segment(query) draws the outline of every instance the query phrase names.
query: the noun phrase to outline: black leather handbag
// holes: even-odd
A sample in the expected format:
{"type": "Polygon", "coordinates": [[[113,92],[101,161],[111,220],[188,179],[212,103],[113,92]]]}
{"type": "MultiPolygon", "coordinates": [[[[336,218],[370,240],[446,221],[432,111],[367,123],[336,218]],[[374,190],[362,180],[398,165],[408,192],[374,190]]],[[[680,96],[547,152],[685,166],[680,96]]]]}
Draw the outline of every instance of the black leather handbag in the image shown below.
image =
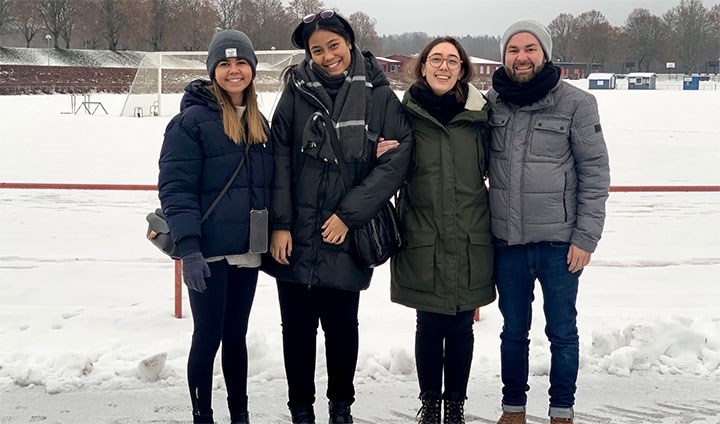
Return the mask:
{"type": "Polygon", "coordinates": [[[392,203],[388,201],[377,214],[369,222],[353,231],[351,243],[355,260],[361,265],[368,267],[376,267],[383,264],[400,250],[402,244],[395,209],[392,203]]]}
{"type": "MultiPolygon", "coordinates": [[[[352,231],[350,243],[353,257],[360,266],[373,268],[383,264],[401,249],[402,244],[396,211],[392,203],[388,200],[374,217],[364,225],[352,231]]],[[[344,184],[347,192],[351,190],[352,186],[350,173],[341,153],[342,149],[334,129],[326,123],[326,127],[330,132],[330,138],[344,184]]]]}

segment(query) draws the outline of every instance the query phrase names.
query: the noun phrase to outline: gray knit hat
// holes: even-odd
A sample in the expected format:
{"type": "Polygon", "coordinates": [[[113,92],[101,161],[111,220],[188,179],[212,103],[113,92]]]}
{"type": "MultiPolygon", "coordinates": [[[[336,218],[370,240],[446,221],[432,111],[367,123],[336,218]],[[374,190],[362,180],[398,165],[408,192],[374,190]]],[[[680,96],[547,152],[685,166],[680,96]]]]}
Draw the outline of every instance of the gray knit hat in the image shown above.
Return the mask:
{"type": "Polygon", "coordinates": [[[500,50],[501,48],[501,62],[505,65],[505,50],[508,42],[516,33],[527,32],[533,34],[538,40],[544,52],[545,57],[548,61],[552,61],[552,52],[553,44],[551,35],[547,27],[539,22],[531,19],[523,19],[514,23],[506,30],[501,39],[500,50]]]}
{"type": "Polygon", "coordinates": [[[227,58],[235,57],[246,60],[251,65],[253,77],[255,76],[257,64],[257,60],[252,43],[248,36],[243,32],[235,30],[223,30],[214,34],[209,46],[206,62],[208,73],[211,80],[214,80],[215,74],[215,69],[219,62],[227,58]]]}

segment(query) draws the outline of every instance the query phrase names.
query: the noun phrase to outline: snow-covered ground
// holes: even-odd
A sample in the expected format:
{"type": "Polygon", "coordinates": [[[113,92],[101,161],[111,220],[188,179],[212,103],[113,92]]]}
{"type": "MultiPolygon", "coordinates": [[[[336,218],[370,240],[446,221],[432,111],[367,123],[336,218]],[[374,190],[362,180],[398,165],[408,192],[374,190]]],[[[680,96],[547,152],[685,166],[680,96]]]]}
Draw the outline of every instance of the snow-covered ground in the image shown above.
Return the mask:
{"type": "MultiPolygon", "coordinates": [[[[32,190],[0,189],[0,423],[46,422],[69,423],[181,422],[191,416],[185,384],[185,366],[192,328],[186,297],[183,320],[173,318],[173,264],[145,240],[145,215],[159,204],[155,192],[32,190]]],[[[720,239],[718,232],[720,193],[709,193],[614,193],[610,196],[605,234],[590,266],[582,276],[578,310],[582,357],[576,408],[579,423],[720,423],[720,239]]],[[[124,95],[95,95],[92,100],[101,102],[111,115],[63,114],[71,109],[69,95],[0,97],[0,182],[112,183],[155,184],[158,154],[167,117],[119,118],[124,95]]],[[[720,185],[720,92],[645,91],[595,91],[611,156],[612,185],[720,185]]],[[[386,266],[377,270],[370,289],[361,296],[360,320],[361,336],[355,414],[360,423],[411,423],[418,407],[413,348],[415,311],[389,302],[389,272],[386,266]]],[[[250,416],[255,424],[288,422],[277,297],[273,280],[262,275],[250,322],[250,416]]],[[[468,422],[493,423],[500,411],[499,350],[500,315],[495,304],[481,308],[481,319],[475,326],[475,353],[467,404],[468,422]]],[[[548,345],[543,333],[541,291],[537,289],[531,349],[530,423],[547,422],[548,345]]],[[[228,422],[220,366],[216,366],[215,416],[228,422]]],[[[317,410],[322,423],[326,375],[320,342],[317,410]]],[[[263,109],[269,113],[276,99],[275,93],[262,94],[263,109]]]]}

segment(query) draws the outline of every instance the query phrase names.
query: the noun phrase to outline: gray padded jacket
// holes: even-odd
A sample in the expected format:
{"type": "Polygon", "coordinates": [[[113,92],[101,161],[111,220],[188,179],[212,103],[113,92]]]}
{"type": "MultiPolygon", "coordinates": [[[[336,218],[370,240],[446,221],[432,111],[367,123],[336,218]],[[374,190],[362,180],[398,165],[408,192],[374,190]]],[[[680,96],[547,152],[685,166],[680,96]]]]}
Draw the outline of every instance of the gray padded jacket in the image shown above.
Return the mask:
{"type": "Polygon", "coordinates": [[[588,252],[594,252],[602,233],[605,217],[605,206],[610,184],[608,153],[600,124],[597,105],[594,96],[561,80],[545,97],[530,105],[520,107],[504,102],[495,90],[488,91],[488,99],[492,107],[490,121],[492,131],[489,172],[490,176],[490,201],[493,236],[511,245],[545,241],[569,242],[588,252]]]}

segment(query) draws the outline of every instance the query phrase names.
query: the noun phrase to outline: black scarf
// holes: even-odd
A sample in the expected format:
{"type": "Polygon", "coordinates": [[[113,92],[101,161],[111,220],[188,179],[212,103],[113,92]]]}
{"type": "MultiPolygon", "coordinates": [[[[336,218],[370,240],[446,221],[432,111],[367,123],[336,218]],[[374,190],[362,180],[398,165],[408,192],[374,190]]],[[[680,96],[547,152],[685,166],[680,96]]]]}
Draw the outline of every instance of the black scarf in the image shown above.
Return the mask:
{"type": "Polygon", "coordinates": [[[520,84],[510,79],[503,67],[498,68],[493,75],[492,80],[492,87],[498,92],[499,96],[502,100],[521,107],[531,104],[545,97],[550,90],[556,86],[560,78],[560,68],[556,66],[551,62],[547,62],[543,68],[533,79],[526,83],[520,84]]]}
{"type": "MultiPolygon", "coordinates": [[[[309,54],[296,70],[303,88],[318,98],[329,112],[342,148],[345,162],[367,159],[366,126],[371,107],[371,92],[372,86],[366,79],[366,60],[356,45],[351,52],[352,62],[344,74],[339,76],[330,76],[311,60],[309,54]]],[[[303,134],[303,151],[312,156],[334,161],[337,155],[332,155],[332,148],[322,120],[315,113],[306,122],[303,134]]]]}
{"type": "MultiPolygon", "coordinates": [[[[414,83],[409,89],[411,97],[426,111],[443,125],[447,125],[456,115],[465,109],[465,101],[458,102],[454,89],[441,96],[435,95],[431,88],[423,84],[414,83]]],[[[468,89],[467,85],[460,85],[465,98],[467,98],[468,89]]]]}

